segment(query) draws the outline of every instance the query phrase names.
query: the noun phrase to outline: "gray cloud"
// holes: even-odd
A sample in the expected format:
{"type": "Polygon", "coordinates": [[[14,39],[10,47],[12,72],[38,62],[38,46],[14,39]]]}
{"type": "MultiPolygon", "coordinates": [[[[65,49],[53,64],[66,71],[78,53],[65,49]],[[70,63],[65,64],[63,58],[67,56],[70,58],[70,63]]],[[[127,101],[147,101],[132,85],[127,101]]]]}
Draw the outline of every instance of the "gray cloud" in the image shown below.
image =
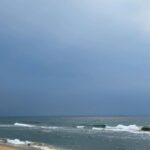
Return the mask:
{"type": "Polygon", "coordinates": [[[0,3],[0,72],[1,92],[0,96],[1,108],[1,114],[6,115],[15,114],[26,115],[25,109],[29,110],[27,115],[62,114],[139,114],[131,108],[134,108],[137,103],[137,108],[141,108],[141,114],[148,114],[148,108],[146,107],[149,103],[148,99],[150,84],[149,79],[150,73],[149,66],[150,62],[149,41],[148,21],[143,18],[148,18],[148,1],[121,1],[117,0],[113,1],[97,1],[83,0],[82,2],[78,0],[74,1],[66,0],[59,1],[49,0],[33,0],[29,1],[23,0],[1,0],[0,3]],[[9,104],[10,112],[4,111],[9,104]],[[34,110],[30,104],[36,103],[34,110]],[[145,105],[140,104],[144,101],[145,105]]]}

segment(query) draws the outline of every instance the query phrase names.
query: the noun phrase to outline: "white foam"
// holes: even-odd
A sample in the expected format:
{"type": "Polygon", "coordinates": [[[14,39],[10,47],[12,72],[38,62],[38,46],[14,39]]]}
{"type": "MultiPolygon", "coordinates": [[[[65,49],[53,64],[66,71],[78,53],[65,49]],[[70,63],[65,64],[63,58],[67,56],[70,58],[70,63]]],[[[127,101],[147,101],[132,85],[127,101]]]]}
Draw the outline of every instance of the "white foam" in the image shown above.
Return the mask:
{"type": "Polygon", "coordinates": [[[141,128],[141,127],[136,126],[138,125],[129,125],[127,126],[119,124],[120,125],[114,126],[116,127],[106,126],[106,130],[117,131],[119,131],[124,132],[122,131],[127,132],[137,132],[138,131],[139,132],[141,128]]]}
{"type": "Polygon", "coordinates": [[[55,148],[51,146],[48,147],[48,146],[41,143],[40,142],[40,146],[38,143],[36,143],[29,141],[22,141],[18,139],[7,139],[7,143],[12,145],[21,146],[21,147],[24,146],[29,146],[30,148],[34,148],[38,150],[63,150],[61,149],[55,148]]]}
{"type": "Polygon", "coordinates": [[[21,141],[18,139],[10,140],[12,139],[7,139],[7,143],[15,145],[27,145],[33,143],[29,141],[21,141]]]}
{"type": "Polygon", "coordinates": [[[57,129],[62,127],[50,126],[41,126],[42,129],[57,129]]]}
{"type": "Polygon", "coordinates": [[[116,126],[107,126],[104,128],[93,127],[92,130],[99,130],[108,131],[121,132],[125,132],[136,133],[140,133],[141,131],[141,127],[140,127],[136,125],[126,125],[128,126],[120,124],[116,126]]]}
{"type": "Polygon", "coordinates": [[[14,123],[14,126],[25,127],[39,129],[58,129],[63,127],[50,126],[38,126],[29,124],[19,123],[14,123]]]}
{"type": "Polygon", "coordinates": [[[20,123],[14,123],[15,126],[26,127],[35,127],[35,125],[26,124],[20,123]]]}
{"type": "Polygon", "coordinates": [[[92,130],[104,130],[104,128],[101,128],[93,127],[92,130]]]}
{"type": "Polygon", "coordinates": [[[78,129],[82,129],[86,126],[77,126],[78,129]]]}
{"type": "Polygon", "coordinates": [[[33,145],[33,146],[31,147],[36,148],[40,150],[55,150],[57,149],[51,148],[44,146],[33,145]]]}

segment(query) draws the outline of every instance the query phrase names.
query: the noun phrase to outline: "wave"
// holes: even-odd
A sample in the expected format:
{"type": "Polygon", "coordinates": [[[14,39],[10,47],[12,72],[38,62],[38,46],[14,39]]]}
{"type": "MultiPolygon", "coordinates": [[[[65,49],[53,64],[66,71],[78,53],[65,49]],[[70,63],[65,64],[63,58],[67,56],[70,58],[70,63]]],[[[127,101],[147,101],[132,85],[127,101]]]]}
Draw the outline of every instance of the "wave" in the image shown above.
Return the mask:
{"type": "Polygon", "coordinates": [[[45,129],[61,129],[63,127],[51,126],[40,126],[40,128],[45,129]]]}
{"type": "Polygon", "coordinates": [[[14,123],[14,126],[25,127],[29,128],[42,129],[58,129],[63,127],[50,126],[44,126],[34,125],[21,123],[14,123]]]}
{"type": "Polygon", "coordinates": [[[18,139],[1,139],[0,142],[2,144],[10,144],[8,145],[12,146],[10,145],[15,146],[19,147],[19,145],[22,149],[23,147],[27,148],[28,147],[29,149],[33,149],[32,148],[36,150],[62,150],[64,149],[57,148],[50,145],[45,144],[43,143],[39,143],[28,141],[22,141],[18,139]]]}
{"type": "Polygon", "coordinates": [[[29,141],[21,141],[18,139],[13,139],[15,140],[9,139],[6,140],[8,144],[17,145],[28,145],[32,143],[29,141]]]}
{"type": "Polygon", "coordinates": [[[36,126],[34,125],[26,124],[20,123],[14,123],[14,126],[26,127],[30,127],[31,128],[36,126]]]}
{"type": "Polygon", "coordinates": [[[116,127],[106,126],[106,130],[114,131],[118,131],[119,133],[119,131],[124,132],[133,132],[131,133],[139,132],[141,129],[142,128],[136,125],[126,125],[128,126],[124,125],[118,124],[120,125],[114,126],[116,127]]]}
{"type": "Polygon", "coordinates": [[[24,128],[29,128],[37,130],[55,130],[64,129],[64,127],[56,126],[46,126],[40,125],[42,126],[38,125],[35,125],[31,124],[19,123],[17,122],[13,124],[0,124],[0,128],[2,128],[7,127],[5,128],[13,127],[11,128],[15,127],[24,128]]]}
{"type": "MultiPolygon", "coordinates": [[[[55,148],[50,148],[46,146],[43,146],[35,145],[31,147],[38,149],[36,150],[56,150],[56,148],[54,149],[55,148]]],[[[59,150],[60,150],[60,149],[59,148],[59,150]]]]}
{"type": "MultiPolygon", "coordinates": [[[[137,126],[136,124],[130,125],[125,125],[119,124],[116,126],[110,126],[103,124],[98,124],[94,125],[77,125],[76,128],[79,129],[89,129],[103,131],[101,130],[106,131],[121,132],[139,133],[146,132],[150,133],[150,127],[142,126],[137,126]]],[[[28,124],[18,123],[14,123],[15,126],[23,127],[32,128],[38,129],[53,130],[64,129],[64,127],[50,126],[39,126],[28,124]]],[[[67,127],[66,128],[67,130],[67,127]]]]}
{"type": "Polygon", "coordinates": [[[142,126],[138,126],[134,124],[132,125],[124,125],[120,124],[116,126],[107,126],[103,128],[101,127],[92,127],[92,130],[110,131],[117,132],[123,132],[138,133],[149,133],[150,134],[149,130],[150,132],[150,127],[142,126]]]}
{"type": "Polygon", "coordinates": [[[105,131],[122,132],[138,133],[149,133],[150,135],[150,126],[139,126],[135,124],[131,125],[125,125],[119,124],[115,126],[110,126],[103,124],[99,124],[101,125],[85,125],[87,126],[79,125],[75,127],[78,129],[87,129],[91,130],[90,129],[94,130],[105,131]]]}
{"type": "Polygon", "coordinates": [[[15,122],[17,123],[11,124],[0,124],[0,127],[16,127],[25,128],[29,128],[37,130],[45,131],[54,130],[62,130],[64,129],[65,131],[68,130],[70,131],[70,129],[72,130],[76,128],[76,129],[81,130],[94,130],[105,131],[122,132],[139,133],[149,133],[150,135],[150,126],[139,126],[135,124],[131,125],[125,125],[119,124],[115,126],[111,126],[103,124],[87,125],[78,125],[74,127],[72,128],[72,127],[55,126],[47,126],[39,125],[39,124],[37,125],[21,123],[15,122]]]}
{"type": "Polygon", "coordinates": [[[85,126],[78,125],[80,126],[76,126],[76,128],[81,129],[85,128],[85,126]]]}

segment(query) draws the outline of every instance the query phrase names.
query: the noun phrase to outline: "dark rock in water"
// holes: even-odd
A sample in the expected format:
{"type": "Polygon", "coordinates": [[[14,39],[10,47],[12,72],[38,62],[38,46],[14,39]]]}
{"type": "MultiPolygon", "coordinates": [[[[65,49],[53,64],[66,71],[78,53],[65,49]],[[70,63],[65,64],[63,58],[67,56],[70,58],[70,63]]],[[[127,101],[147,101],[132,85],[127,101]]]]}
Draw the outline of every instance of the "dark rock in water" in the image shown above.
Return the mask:
{"type": "Polygon", "coordinates": [[[93,125],[93,127],[101,128],[105,128],[106,127],[105,123],[104,125],[93,125]]]}
{"type": "Polygon", "coordinates": [[[147,127],[145,126],[140,129],[143,131],[150,131],[150,127],[147,127]]]}

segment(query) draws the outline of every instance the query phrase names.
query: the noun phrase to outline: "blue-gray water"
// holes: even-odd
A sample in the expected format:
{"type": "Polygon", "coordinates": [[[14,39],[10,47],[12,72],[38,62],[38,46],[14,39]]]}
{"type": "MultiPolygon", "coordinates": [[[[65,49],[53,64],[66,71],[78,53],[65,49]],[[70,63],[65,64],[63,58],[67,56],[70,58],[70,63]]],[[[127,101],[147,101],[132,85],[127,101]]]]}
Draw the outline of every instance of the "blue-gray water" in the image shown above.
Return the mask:
{"type": "Polygon", "coordinates": [[[8,139],[19,139],[22,141],[27,141],[25,140],[43,143],[66,149],[77,150],[150,150],[150,131],[141,131],[142,126],[150,126],[150,117],[0,117],[0,137],[8,139]]]}

